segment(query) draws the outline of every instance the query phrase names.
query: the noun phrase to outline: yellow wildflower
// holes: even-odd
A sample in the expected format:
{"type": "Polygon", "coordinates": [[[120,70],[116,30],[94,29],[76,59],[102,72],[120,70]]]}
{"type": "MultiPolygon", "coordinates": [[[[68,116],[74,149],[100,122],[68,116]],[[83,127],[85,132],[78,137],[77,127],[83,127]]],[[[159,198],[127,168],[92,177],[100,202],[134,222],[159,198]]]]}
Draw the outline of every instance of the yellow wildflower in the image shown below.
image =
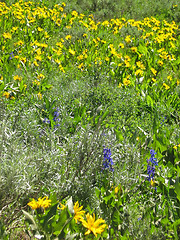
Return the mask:
{"type": "Polygon", "coordinates": [[[136,70],[135,75],[137,76],[140,75],[138,76],[143,76],[143,71],[141,69],[137,69],[139,70],[136,70]]]}
{"type": "Polygon", "coordinates": [[[39,66],[40,65],[36,62],[38,61],[35,61],[33,62],[35,66],[39,66]]]}
{"type": "Polygon", "coordinates": [[[21,81],[23,79],[19,76],[17,75],[13,77],[14,80],[18,80],[21,81]]]}
{"type": "Polygon", "coordinates": [[[49,46],[45,43],[42,43],[39,45],[43,48],[47,48],[49,46]]]}
{"type": "Polygon", "coordinates": [[[125,41],[128,43],[132,42],[131,41],[130,35],[128,35],[127,37],[126,35],[125,41]]]}
{"type": "Polygon", "coordinates": [[[155,187],[155,182],[152,178],[150,182],[150,183],[152,187],[155,187]]]}
{"type": "Polygon", "coordinates": [[[70,35],[68,35],[64,38],[66,38],[66,40],[71,40],[72,36],[70,35]]]}
{"type": "Polygon", "coordinates": [[[163,83],[163,85],[167,91],[169,89],[171,88],[165,83],[163,83]]]}
{"type": "Polygon", "coordinates": [[[120,48],[124,48],[124,44],[123,43],[119,43],[119,46],[120,48]]]}
{"type": "Polygon", "coordinates": [[[49,207],[51,204],[51,200],[49,200],[47,196],[43,198],[38,198],[38,203],[40,206],[41,207],[45,209],[49,207]]]}
{"type": "Polygon", "coordinates": [[[13,27],[12,30],[15,31],[19,28],[17,27],[13,27]]]}
{"type": "Polygon", "coordinates": [[[42,207],[42,208],[46,209],[47,208],[51,205],[51,200],[48,199],[48,197],[43,197],[45,198],[38,198],[38,201],[36,201],[33,197],[33,200],[27,204],[29,206],[33,209],[37,209],[42,207]]]}
{"type": "Polygon", "coordinates": [[[119,190],[118,186],[116,187],[115,188],[115,194],[117,194],[119,190]]]}
{"type": "Polygon", "coordinates": [[[169,75],[167,78],[168,80],[172,81],[172,76],[169,75]]]}
{"type": "Polygon", "coordinates": [[[56,21],[56,23],[59,27],[60,25],[62,21],[62,20],[58,18],[56,21]]]}
{"type": "Polygon", "coordinates": [[[84,65],[84,63],[81,63],[78,67],[80,70],[84,65]]]}
{"type": "Polygon", "coordinates": [[[75,11],[72,11],[72,16],[77,17],[78,15],[79,14],[75,11]]]}
{"type": "Polygon", "coordinates": [[[21,40],[20,40],[16,43],[14,43],[15,47],[17,45],[21,46],[25,43],[21,40]]]}
{"type": "Polygon", "coordinates": [[[139,62],[136,62],[137,66],[142,70],[145,70],[145,67],[141,61],[137,61],[139,62]]]}
{"type": "Polygon", "coordinates": [[[72,53],[70,54],[75,55],[75,51],[71,49],[69,49],[69,53],[72,53]]]}
{"type": "Polygon", "coordinates": [[[8,99],[10,95],[10,93],[6,91],[6,92],[3,93],[3,97],[4,96],[8,99]]]}
{"type": "Polygon", "coordinates": [[[21,57],[19,60],[25,64],[26,62],[26,57],[21,57]]]}
{"type": "Polygon", "coordinates": [[[44,32],[45,36],[45,38],[49,38],[49,36],[47,32],[44,32]]]}
{"type": "Polygon", "coordinates": [[[61,61],[59,59],[55,59],[55,61],[56,63],[61,64],[61,61]]]}
{"type": "Polygon", "coordinates": [[[60,71],[63,71],[61,72],[65,73],[65,71],[62,65],[60,63],[59,66],[60,71]]]}
{"type": "Polygon", "coordinates": [[[41,49],[39,47],[36,51],[37,55],[41,55],[42,53],[41,54],[41,49]]]}
{"type": "Polygon", "coordinates": [[[163,61],[159,60],[158,63],[161,67],[163,65],[163,61]]]}
{"type": "Polygon", "coordinates": [[[151,68],[151,72],[156,76],[157,72],[154,68],[151,68]]]}
{"type": "Polygon", "coordinates": [[[64,9],[61,7],[59,9],[62,13],[64,9]]]}
{"type": "Polygon", "coordinates": [[[82,221],[83,220],[83,216],[85,212],[84,210],[80,210],[84,207],[83,206],[79,207],[79,205],[78,201],[77,201],[74,206],[74,215],[75,213],[74,218],[77,224],[77,221],[82,221]]]}
{"type": "Polygon", "coordinates": [[[41,32],[43,31],[43,29],[39,27],[38,26],[38,31],[41,32]]]}
{"type": "Polygon", "coordinates": [[[40,78],[44,79],[46,77],[44,75],[40,73],[37,77],[39,80],[40,78]]]}
{"type": "Polygon", "coordinates": [[[5,33],[4,32],[3,37],[7,39],[12,39],[12,35],[9,33],[5,33]]]}
{"type": "Polygon", "coordinates": [[[36,60],[41,61],[42,61],[42,57],[40,55],[36,55],[35,58],[36,60]]]}
{"type": "Polygon", "coordinates": [[[172,147],[176,150],[177,150],[177,146],[172,147]]]}
{"type": "Polygon", "coordinates": [[[129,86],[131,83],[131,81],[126,78],[124,78],[123,81],[124,86],[129,86]]]}
{"type": "Polygon", "coordinates": [[[39,204],[33,197],[33,200],[26,205],[30,206],[33,210],[40,208],[39,204]]]}
{"type": "Polygon", "coordinates": [[[131,47],[131,51],[133,52],[137,52],[137,47],[131,47]]]}
{"type": "Polygon", "coordinates": [[[42,99],[42,94],[39,92],[37,95],[40,100],[42,99]]]}
{"type": "Polygon", "coordinates": [[[87,222],[84,220],[82,222],[83,226],[88,229],[85,234],[86,235],[90,234],[92,232],[97,238],[97,234],[101,234],[105,229],[107,226],[106,224],[102,224],[100,223],[105,223],[105,219],[104,221],[102,218],[95,220],[95,214],[93,214],[93,216],[88,213],[87,214],[86,216],[87,222]]]}
{"type": "Polygon", "coordinates": [[[171,47],[174,49],[176,47],[174,43],[170,42],[171,47]]]}
{"type": "Polygon", "coordinates": [[[35,79],[33,82],[35,85],[39,86],[40,84],[40,82],[35,79]]]}

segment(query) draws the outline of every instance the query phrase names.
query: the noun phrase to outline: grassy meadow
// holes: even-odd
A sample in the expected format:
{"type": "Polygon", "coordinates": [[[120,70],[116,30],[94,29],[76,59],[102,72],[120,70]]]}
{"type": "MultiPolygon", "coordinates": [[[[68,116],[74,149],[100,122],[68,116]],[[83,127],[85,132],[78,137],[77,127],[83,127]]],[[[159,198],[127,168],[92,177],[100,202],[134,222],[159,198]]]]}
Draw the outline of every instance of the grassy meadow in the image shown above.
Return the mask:
{"type": "Polygon", "coordinates": [[[163,240],[180,239],[180,32],[180,3],[175,0],[125,0],[119,1],[99,0],[45,1],[6,0],[0,2],[0,208],[0,240],[15,239],[68,240],[72,239],[83,240],[89,239],[134,240],[163,240]]]}

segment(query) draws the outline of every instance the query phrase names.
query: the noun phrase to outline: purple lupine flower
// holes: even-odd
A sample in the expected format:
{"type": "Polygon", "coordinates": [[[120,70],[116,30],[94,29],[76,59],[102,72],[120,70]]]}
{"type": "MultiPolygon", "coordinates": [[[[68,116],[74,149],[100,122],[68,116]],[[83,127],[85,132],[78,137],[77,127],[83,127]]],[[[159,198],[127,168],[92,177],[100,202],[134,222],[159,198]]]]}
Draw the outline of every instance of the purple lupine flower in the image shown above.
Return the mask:
{"type": "Polygon", "coordinates": [[[12,60],[10,59],[14,58],[13,52],[11,52],[10,55],[9,59],[12,60]]]}
{"type": "Polygon", "coordinates": [[[43,123],[47,123],[50,124],[50,120],[46,118],[44,118],[43,123]]]}
{"type": "MultiPolygon", "coordinates": [[[[150,182],[154,182],[155,171],[155,167],[158,166],[157,158],[155,158],[155,154],[157,154],[152,148],[150,151],[151,157],[148,159],[147,160],[148,165],[147,166],[147,173],[148,175],[147,180],[150,182]]],[[[155,189],[156,191],[156,186],[155,189]]],[[[152,184],[151,185],[152,187],[152,184]]]]}
{"type": "MultiPolygon", "coordinates": [[[[59,122],[61,120],[58,118],[60,114],[59,112],[59,108],[57,108],[56,112],[55,110],[53,114],[54,116],[53,121],[55,122],[59,122]]],[[[58,125],[57,123],[56,127],[58,125]]]]}
{"type": "Polygon", "coordinates": [[[104,155],[103,166],[102,170],[109,169],[110,171],[114,171],[114,168],[112,166],[114,165],[113,161],[111,157],[111,149],[105,148],[104,147],[103,153],[104,155]]]}

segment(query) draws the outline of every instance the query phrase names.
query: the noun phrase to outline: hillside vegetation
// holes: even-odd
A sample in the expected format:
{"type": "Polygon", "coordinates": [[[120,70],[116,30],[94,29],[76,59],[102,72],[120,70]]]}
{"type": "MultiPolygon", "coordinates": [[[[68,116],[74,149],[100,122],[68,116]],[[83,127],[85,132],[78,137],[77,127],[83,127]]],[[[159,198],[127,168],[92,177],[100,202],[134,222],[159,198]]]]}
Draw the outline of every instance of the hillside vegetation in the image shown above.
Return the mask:
{"type": "Polygon", "coordinates": [[[177,1],[153,1],[130,0],[124,1],[94,0],[88,1],[80,0],[63,2],[55,1],[8,1],[0,2],[0,174],[0,239],[7,239],[118,239],[174,239],[178,240],[180,236],[180,166],[180,36],[179,32],[180,16],[180,6],[177,1]]]}

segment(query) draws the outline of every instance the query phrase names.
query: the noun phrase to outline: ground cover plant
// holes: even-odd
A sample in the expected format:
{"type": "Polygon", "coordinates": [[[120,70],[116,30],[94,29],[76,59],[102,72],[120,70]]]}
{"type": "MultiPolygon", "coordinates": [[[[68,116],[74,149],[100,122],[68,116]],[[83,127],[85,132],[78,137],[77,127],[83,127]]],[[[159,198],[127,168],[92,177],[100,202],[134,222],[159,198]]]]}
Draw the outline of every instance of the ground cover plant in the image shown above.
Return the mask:
{"type": "Polygon", "coordinates": [[[155,8],[150,8],[147,0],[138,8],[138,1],[115,1],[114,7],[107,1],[90,1],[88,4],[84,1],[61,2],[57,1],[20,1],[0,2],[0,175],[0,239],[180,239],[180,169],[179,165],[180,153],[180,117],[179,113],[180,105],[180,55],[179,15],[180,5],[175,1],[170,1],[165,5],[159,1],[151,1],[155,8]]]}

